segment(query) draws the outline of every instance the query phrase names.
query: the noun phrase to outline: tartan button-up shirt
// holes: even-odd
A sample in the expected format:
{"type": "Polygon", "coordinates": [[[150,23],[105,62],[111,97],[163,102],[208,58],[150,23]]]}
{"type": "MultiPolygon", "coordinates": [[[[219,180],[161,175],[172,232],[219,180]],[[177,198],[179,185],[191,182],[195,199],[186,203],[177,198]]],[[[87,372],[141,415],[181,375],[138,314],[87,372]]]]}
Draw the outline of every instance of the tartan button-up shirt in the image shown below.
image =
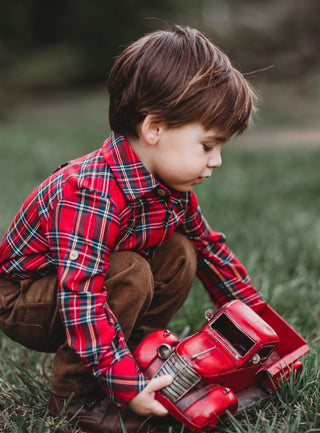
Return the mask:
{"type": "Polygon", "coordinates": [[[0,247],[0,273],[4,276],[17,280],[28,278],[38,278],[55,268],[58,273],[58,302],[69,345],[76,351],[110,396],[120,405],[130,400],[145,387],[148,381],[139,369],[125,342],[119,323],[107,303],[107,290],[104,286],[109,251],[135,250],[149,260],[156,248],[178,230],[193,242],[198,251],[198,276],[215,304],[219,306],[236,297],[251,305],[262,299],[252,285],[246,271],[226,245],[223,234],[212,231],[202,215],[194,192],[178,192],[170,190],[151,175],[122,136],[112,134],[99,150],[68,163],[45,180],[27,199],[7,232],[0,247]]]}

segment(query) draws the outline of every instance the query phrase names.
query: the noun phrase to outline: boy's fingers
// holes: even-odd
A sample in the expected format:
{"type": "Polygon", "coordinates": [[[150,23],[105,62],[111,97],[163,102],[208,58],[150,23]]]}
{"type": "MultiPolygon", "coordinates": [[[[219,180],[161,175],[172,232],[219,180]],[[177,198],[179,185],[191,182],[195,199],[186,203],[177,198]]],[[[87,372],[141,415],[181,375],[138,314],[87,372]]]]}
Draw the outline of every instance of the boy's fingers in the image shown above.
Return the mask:
{"type": "Polygon", "coordinates": [[[168,414],[168,411],[162,404],[155,400],[152,412],[155,415],[160,417],[164,416],[168,414]]]}
{"type": "Polygon", "coordinates": [[[166,375],[158,377],[152,379],[148,385],[148,390],[149,392],[153,392],[161,389],[171,384],[173,380],[173,377],[170,375],[166,375]]]}
{"type": "Polygon", "coordinates": [[[165,416],[168,412],[162,404],[155,399],[154,393],[159,390],[171,384],[173,380],[173,376],[168,375],[155,378],[152,378],[147,386],[129,402],[130,408],[135,412],[140,415],[147,416],[151,414],[158,416],[165,416]]]}

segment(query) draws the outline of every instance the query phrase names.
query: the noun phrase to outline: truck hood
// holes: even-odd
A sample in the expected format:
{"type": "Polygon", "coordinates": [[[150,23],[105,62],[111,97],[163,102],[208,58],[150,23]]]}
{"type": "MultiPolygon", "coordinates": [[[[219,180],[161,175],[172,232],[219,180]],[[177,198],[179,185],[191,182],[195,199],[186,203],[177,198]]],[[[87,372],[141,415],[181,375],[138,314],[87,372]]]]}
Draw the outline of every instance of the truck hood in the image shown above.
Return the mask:
{"type": "Polygon", "coordinates": [[[199,332],[192,337],[185,340],[179,343],[176,349],[177,353],[184,358],[189,365],[202,376],[210,376],[233,370],[237,368],[237,363],[236,359],[227,349],[223,344],[216,340],[214,340],[206,333],[199,332]]]}

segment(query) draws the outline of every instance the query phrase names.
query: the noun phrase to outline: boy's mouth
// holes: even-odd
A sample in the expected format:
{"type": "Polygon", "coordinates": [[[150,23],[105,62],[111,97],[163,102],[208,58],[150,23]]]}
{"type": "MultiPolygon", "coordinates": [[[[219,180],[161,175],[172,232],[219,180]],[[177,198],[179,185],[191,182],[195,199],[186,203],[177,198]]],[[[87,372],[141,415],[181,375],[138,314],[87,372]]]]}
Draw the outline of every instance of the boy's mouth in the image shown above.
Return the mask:
{"type": "Polygon", "coordinates": [[[195,179],[194,184],[201,184],[203,180],[203,178],[201,177],[199,177],[195,179]]]}

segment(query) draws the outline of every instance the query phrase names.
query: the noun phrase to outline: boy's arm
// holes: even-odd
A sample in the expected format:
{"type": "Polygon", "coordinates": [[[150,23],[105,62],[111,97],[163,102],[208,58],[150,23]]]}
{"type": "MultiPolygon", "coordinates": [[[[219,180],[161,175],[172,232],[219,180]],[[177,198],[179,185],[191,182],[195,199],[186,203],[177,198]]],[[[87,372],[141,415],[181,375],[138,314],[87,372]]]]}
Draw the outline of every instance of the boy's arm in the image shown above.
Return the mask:
{"type": "Polygon", "coordinates": [[[119,233],[119,217],[116,208],[109,200],[96,194],[81,190],[63,198],[52,211],[51,216],[47,223],[47,236],[50,242],[54,260],[58,273],[58,301],[62,319],[66,329],[67,340],[70,347],[74,349],[94,375],[98,378],[102,386],[112,399],[119,404],[129,401],[148,385],[148,379],[142,374],[127,347],[119,323],[107,304],[107,292],[104,286],[105,273],[108,266],[108,254],[119,233]]]}
{"type": "Polygon", "coordinates": [[[213,231],[208,224],[203,216],[194,193],[192,193],[189,207],[181,229],[186,236],[194,243],[198,251],[198,267],[197,274],[208,292],[213,303],[218,307],[233,299],[240,299],[249,305],[253,305],[263,300],[260,294],[253,286],[245,268],[225,244],[225,239],[224,235],[213,231]]]}

